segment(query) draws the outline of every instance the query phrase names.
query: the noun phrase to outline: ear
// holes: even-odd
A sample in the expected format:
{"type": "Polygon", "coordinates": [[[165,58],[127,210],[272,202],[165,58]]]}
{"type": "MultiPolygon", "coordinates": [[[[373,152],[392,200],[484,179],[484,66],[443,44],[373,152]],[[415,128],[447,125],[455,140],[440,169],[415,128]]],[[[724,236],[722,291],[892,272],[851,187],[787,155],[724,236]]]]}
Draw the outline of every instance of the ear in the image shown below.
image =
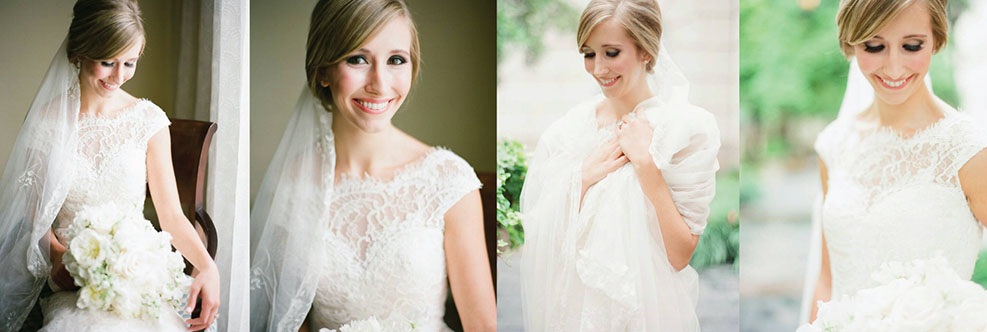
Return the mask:
{"type": "Polygon", "coordinates": [[[327,68],[323,67],[318,71],[319,83],[323,88],[328,88],[330,84],[330,77],[329,68],[327,68]]]}

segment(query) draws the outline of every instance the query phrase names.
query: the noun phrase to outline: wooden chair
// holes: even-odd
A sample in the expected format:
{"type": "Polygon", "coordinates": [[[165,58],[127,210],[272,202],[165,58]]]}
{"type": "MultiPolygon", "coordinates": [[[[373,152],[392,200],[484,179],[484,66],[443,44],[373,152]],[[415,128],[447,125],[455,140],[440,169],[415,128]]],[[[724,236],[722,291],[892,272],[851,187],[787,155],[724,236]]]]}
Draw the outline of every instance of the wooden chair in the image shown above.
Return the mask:
{"type": "MultiPolygon", "coordinates": [[[[490,172],[478,172],[477,175],[482,185],[480,192],[483,211],[485,242],[494,290],[496,295],[496,282],[497,278],[496,257],[497,240],[496,199],[496,173],[490,172]]],[[[446,308],[445,321],[450,328],[456,331],[463,331],[462,323],[450,292],[449,298],[446,303],[446,308]]]]}

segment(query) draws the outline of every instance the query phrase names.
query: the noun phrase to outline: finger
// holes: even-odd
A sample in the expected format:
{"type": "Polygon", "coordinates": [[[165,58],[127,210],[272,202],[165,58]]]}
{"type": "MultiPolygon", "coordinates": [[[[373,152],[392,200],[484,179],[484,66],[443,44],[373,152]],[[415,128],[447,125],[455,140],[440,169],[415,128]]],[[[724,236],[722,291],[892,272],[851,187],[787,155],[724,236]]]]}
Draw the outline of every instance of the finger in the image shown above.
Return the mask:
{"type": "Polygon", "coordinates": [[[616,164],[615,169],[620,167],[621,166],[622,166],[629,162],[629,160],[626,155],[621,155],[615,162],[616,164]]]}
{"type": "Polygon", "coordinates": [[[191,314],[194,309],[201,290],[201,286],[197,284],[193,284],[191,288],[188,300],[185,311],[187,314],[191,314]]]}

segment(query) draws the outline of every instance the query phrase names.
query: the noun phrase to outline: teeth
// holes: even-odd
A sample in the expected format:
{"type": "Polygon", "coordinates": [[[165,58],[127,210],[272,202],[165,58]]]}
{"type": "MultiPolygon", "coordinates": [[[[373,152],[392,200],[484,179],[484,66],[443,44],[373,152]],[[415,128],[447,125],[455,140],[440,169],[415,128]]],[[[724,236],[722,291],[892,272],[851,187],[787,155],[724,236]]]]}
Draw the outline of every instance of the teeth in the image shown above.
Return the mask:
{"type": "Polygon", "coordinates": [[[882,81],[887,85],[893,88],[896,88],[900,86],[906,82],[908,80],[906,79],[905,79],[897,81],[890,81],[882,78],[882,81]]]}
{"type": "Polygon", "coordinates": [[[367,108],[374,110],[382,110],[387,106],[387,102],[377,103],[373,103],[367,102],[360,100],[356,101],[361,105],[367,108]]]}
{"type": "Polygon", "coordinates": [[[102,82],[107,88],[111,89],[115,89],[119,87],[119,85],[117,84],[110,84],[106,82],[102,82]]]}
{"type": "Polygon", "coordinates": [[[617,78],[615,77],[616,78],[608,79],[600,79],[600,82],[604,85],[609,85],[614,82],[617,78]]]}

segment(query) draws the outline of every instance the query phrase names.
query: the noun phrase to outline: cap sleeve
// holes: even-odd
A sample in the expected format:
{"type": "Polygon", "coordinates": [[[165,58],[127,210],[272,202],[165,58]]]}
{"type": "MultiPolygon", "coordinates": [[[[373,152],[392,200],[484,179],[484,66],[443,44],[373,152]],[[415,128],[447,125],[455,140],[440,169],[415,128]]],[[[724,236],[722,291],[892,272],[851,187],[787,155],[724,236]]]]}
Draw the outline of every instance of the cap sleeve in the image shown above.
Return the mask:
{"type": "Polygon", "coordinates": [[[142,100],[141,103],[142,103],[140,111],[142,114],[142,121],[138,130],[138,135],[140,135],[140,141],[146,143],[153,136],[159,132],[164,128],[168,127],[171,123],[166,114],[162,109],[150,101],[142,100]]]}
{"type": "Polygon", "coordinates": [[[436,211],[440,216],[444,216],[447,211],[469,193],[480,188],[481,184],[472,167],[462,158],[450,151],[443,149],[435,152],[438,154],[435,166],[435,177],[437,180],[435,190],[435,201],[437,205],[436,211]]]}
{"type": "Polygon", "coordinates": [[[987,133],[971,118],[963,114],[959,113],[953,116],[959,117],[950,128],[946,132],[951,138],[951,147],[946,153],[948,154],[943,158],[948,164],[946,168],[946,176],[958,176],[959,171],[973,156],[987,148],[987,133]]]}
{"type": "Polygon", "coordinates": [[[665,113],[668,118],[655,124],[650,150],[654,162],[661,171],[670,191],[674,203],[693,234],[701,235],[706,227],[710,204],[715,194],[715,175],[719,167],[717,156],[720,146],[720,134],[714,117],[708,112],[695,106],[687,105],[687,112],[665,113]]]}

